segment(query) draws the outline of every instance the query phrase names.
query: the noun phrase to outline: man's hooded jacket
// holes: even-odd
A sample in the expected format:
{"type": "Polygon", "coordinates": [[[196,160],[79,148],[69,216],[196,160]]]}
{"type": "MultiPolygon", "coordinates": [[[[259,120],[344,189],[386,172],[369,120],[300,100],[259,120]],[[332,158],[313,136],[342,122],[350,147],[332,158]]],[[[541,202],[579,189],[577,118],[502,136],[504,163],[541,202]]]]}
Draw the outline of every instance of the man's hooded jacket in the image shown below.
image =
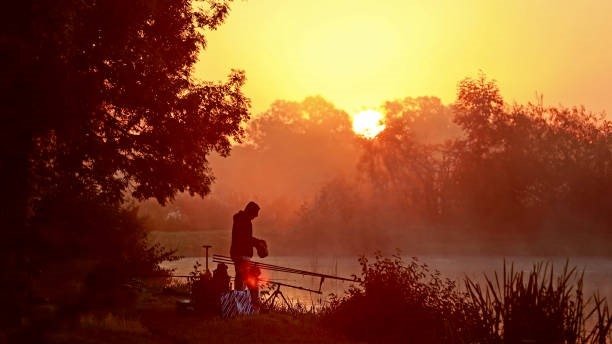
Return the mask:
{"type": "Polygon", "coordinates": [[[252,236],[252,225],[251,220],[245,212],[241,210],[233,216],[232,239],[230,251],[230,257],[253,257],[253,247],[256,243],[258,239],[257,239],[252,236]]]}

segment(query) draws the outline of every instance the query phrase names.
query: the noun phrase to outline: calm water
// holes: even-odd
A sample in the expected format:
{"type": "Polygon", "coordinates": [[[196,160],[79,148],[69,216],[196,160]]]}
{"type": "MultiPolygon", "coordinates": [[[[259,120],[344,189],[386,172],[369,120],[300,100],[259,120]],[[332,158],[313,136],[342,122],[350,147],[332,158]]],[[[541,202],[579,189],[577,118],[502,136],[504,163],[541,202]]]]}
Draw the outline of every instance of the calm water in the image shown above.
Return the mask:
{"type": "MultiPolygon", "coordinates": [[[[504,257],[478,256],[420,256],[419,260],[429,265],[430,268],[439,270],[444,278],[449,278],[458,281],[458,285],[462,286],[464,276],[483,281],[483,274],[493,277],[494,270],[501,275],[504,257]]],[[[298,257],[271,257],[255,260],[264,263],[338,276],[351,278],[352,274],[360,275],[361,269],[356,257],[298,257]]],[[[604,257],[571,257],[569,266],[576,266],[580,272],[584,269],[584,293],[588,297],[598,290],[601,296],[606,296],[609,305],[612,298],[612,258],[604,257]]],[[[321,295],[284,286],[280,288],[284,295],[291,300],[317,306],[324,302],[330,293],[342,294],[352,283],[326,279],[323,284],[321,295]]],[[[311,289],[319,289],[320,278],[263,270],[263,277],[267,279],[311,289]]],[[[513,262],[515,270],[529,271],[535,262],[543,261],[552,262],[556,271],[560,271],[565,264],[567,258],[557,257],[545,257],[521,256],[519,257],[505,257],[507,262],[513,262]]],[[[192,271],[196,260],[205,265],[205,257],[188,257],[172,262],[166,262],[161,265],[167,268],[174,268],[177,275],[185,275],[192,271]]],[[[215,269],[216,265],[210,258],[209,265],[211,271],[215,269]]],[[[230,265],[229,273],[233,276],[234,270],[230,265]]]]}

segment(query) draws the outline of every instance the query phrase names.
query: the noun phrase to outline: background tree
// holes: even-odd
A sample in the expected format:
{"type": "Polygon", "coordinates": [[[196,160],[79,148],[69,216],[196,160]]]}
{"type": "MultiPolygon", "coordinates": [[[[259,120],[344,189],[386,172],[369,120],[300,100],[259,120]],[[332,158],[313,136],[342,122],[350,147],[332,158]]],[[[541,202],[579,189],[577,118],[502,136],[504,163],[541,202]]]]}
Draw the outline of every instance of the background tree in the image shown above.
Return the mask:
{"type": "Polygon", "coordinates": [[[438,98],[430,97],[418,97],[385,103],[386,127],[373,141],[362,140],[363,149],[359,166],[364,177],[372,180],[380,193],[378,197],[396,197],[394,203],[399,206],[398,211],[408,222],[437,221],[441,215],[440,202],[440,183],[441,144],[446,141],[459,135],[458,127],[452,122],[452,113],[448,107],[444,106],[438,98]]]}
{"type": "Polygon", "coordinates": [[[538,238],[545,231],[551,232],[542,237],[544,241],[564,239],[569,240],[577,236],[592,237],[610,236],[610,215],[612,200],[603,194],[610,194],[610,170],[612,153],[610,122],[602,115],[595,115],[582,108],[545,107],[540,104],[515,105],[511,106],[505,104],[494,81],[488,80],[482,75],[477,79],[465,79],[459,84],[458,99],[454,105],[455,121],[464,131],[464,136],[451,142],[447,154],[452,164],[444,197],[452,200],[455,214],[467,222],[501,233],[513,232],[520,235],[517,239],[538,238]]]}

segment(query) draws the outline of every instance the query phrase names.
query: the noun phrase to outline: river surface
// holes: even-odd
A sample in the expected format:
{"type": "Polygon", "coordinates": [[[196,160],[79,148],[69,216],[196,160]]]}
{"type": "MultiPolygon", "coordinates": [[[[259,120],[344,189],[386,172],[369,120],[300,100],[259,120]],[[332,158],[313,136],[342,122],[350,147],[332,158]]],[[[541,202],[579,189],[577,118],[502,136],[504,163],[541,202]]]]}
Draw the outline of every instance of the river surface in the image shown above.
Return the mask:
{"type": "MultiPolygon", "coordinates": [[[[507,266],[513,263],[515,270],[531,271],[534,263],[541,262],[548,262],[553,264],[555,273],[563,269],[567,258],[559,257],[512,256],[508,257],[480,256],[418,256],[419,261],[427,264],[432,269],[440,270],[441,277],[455,280],[461,289],[465,277],[479,281],[484,281],[484,273],[492,279],[495,271],[501,276],[505,259],[507,266]]],[[[356,257],[321,257],[288,256],[284,257],[268,257],[264,259],[254,259],[259,262],[302,270],[349,278],[353,275],[361,276],[361,268],[356,257]]],[[[609,306],[612,299],[612,257],[570,257],[569,262],[571,267],[576,267],[579,272],[584,271],[584,285],[583,290],[586,298],[598,291],[600,295],[607,298],[609,306]]],[[[322,294],[313,293],[281,285],[280,291],[291,303],[300,302],[309,307],[318,307],[327,301],[330,292],[342,296],[352,283],[330,279],[325,279],[321,287],[322,294]]],[[[261,276],[266,279],[310,289],[318,290],[321,278],[264,270],[261,276]]],[[[197,260],[204,266],[206,257],[187,257],[176,261],[162,263],[162,267],[175,269],[174,275],[188,275],[197,260]]],[[[210,259],[209,266],[211,271],[218,265],[210,259]]],[[[232,277],[234,273],[233,266],[229,266],[229,272],[232,277]]],[[[404,262],[410,261],[410,257],[403,257],[404,262]]]]}

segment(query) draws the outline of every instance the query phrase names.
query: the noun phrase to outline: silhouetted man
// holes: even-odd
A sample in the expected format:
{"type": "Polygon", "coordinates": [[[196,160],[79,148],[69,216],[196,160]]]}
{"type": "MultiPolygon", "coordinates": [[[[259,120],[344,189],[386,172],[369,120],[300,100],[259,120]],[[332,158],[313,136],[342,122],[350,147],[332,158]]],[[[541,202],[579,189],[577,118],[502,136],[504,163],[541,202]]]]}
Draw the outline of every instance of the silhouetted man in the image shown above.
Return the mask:
{"type": "Polygon", "coordinates": [[[258,303],[259,292],[257,283],[258,271],[249,266],[248,262],[253,256],[253,247],[260,245],[263,240],[254,238],[252,234],[253,230],[251,221],[258,216],[260,208],[256,203],[251,201],[246,205],[245,209],[240,211],[233,216],[232,239],[230,251],[230,256],[234,262],[236,274],[234,286],[234,290],[244,290],[245,284],[251,292],[252,302],[258,303]]]}

